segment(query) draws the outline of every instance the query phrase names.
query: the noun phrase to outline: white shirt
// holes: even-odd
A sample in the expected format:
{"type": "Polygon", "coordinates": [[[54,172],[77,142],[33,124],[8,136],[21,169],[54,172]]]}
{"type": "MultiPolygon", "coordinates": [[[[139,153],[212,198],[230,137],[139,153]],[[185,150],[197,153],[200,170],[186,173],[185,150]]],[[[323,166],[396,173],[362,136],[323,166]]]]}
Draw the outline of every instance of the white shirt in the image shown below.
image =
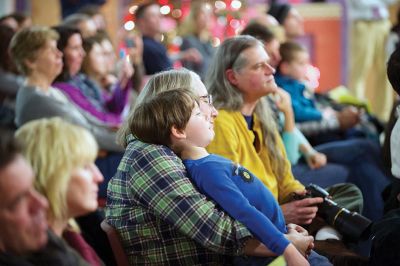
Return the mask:
{"type": "Polygon", "coordinates": [[[398,2],[400,0],[347,0],[348,10],[349,19],[354,20],[378,20],[385,19],[389,18],[388,5],[398,2]]]}
{"type": "Polygon", "coordinates": [[[391,158],[392,166],[391,170],[393,175],[397,178],[400,178],[400,118],[399,120],[400,114],[400,106],[398,106],[397,109],[397,120],[395,125],[392,131],[390,142],[391,144],[390,148],[391,150],[391,158]]]}

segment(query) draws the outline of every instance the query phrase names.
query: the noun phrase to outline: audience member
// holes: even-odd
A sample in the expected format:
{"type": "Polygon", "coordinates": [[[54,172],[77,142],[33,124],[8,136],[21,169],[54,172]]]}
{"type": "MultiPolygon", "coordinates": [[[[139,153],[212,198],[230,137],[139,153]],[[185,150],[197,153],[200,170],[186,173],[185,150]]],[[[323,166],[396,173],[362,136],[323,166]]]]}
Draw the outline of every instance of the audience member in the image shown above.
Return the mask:
{"type": "Polygon", "coordinates": [[[96,5],[101,6],[105,4],[106,2],[106,0],[81,0],[79,1],[61,1],[60,4],[61,8],[62,18],[64,18],[72,14],[74,14],[78,12],[78,11],[86,6],[91,5],[96,5]]]}
{"type": "MultiPolygon", "coordinates": [[[[400,124],[399,120],[400,114],[399,102],[396,108],[392,114],[390,127],[386,132],[386,137],[385,142],[389,143],[389,149],[388,153],[390,156],[390,162],[389,164],[391,173],[394,178],[391,185],[387,190],[387,194],[385,207],[385,211],[398,208],[400,207],[400,160],[398,151],[400,146],[400,124]]],[[[388,78],[395,92],[400,96],[400,79],[398,75],[400,68],[400,48],[398,47],[392,54],[389,59],[387,67],[387,72],[388,78]]]]}
{"type": "Polygon", "coordinates": [[[95,23],[90,16],[83,14],[76,13],[76,14],[69,15],[69,16],[65,18],[61,25],[62,26],[67,26],[77,28],[79,29],[82,36],[84,38],[90,37],[95,35],[97,31],[97,28],[95,23]]]}
{"type": "Polygon", "coordinates": [[[298,124],[299,129],[307,136],[317,136],[322,139],[322,134],[325,142],[342,139],[343,133],[345,138],[351,137],[355,134],[363,134],[363,132],[353,129],[361,121],[361,112],[354,107],[345,107],[340,111],[336,111],[330,107],[317,107],[317,102],[314,98],[313,93],[308,92],[305,82],[306,76],[306,67],[309,63],[309,55],[306,49],[302,46],[294,42],[286,42],[280,46],[281,61],[278,66],[278,70],[275,76],[276,83],[290,94],[291,97],[295,120],[298,124]],[[304,96],[308,93],[308,97],[304,96]]]}
{"type": "Polygon", "coordinates": [[[16,19],[9,14],[1,17],[0,18],[0,25],[2,25],[6,26],[10,28],[15,32],[18,30],[18,23],[16,19]]]}
{"type": "MultiPolygon", "coordinates": [[[[363,214],[373,220],[379,219],[382,215],[383,205],[382,199],[380,193],[387,183],[388,179],[384,173],[380,161],[380,154],[378,145],[368,140],[362,139],[354,139],[343,141],[334,142],[324,145],[318,145],[313,148],[304,136],[296,127],[294,123],[293,114],[290,102],[290,95],[278,88],[277,97],[268,97],[271,108],[274,112],[274,117],[278,124],[278,129],[281,134],[282,138],[288,158],[292,165],[293,175],[304,184],[314,183],[319,185],[325,187],[341,182],[350,182],[354,183],[360,187],[364,198],[364,203],[363,214]]],[[[258,24],[250,24],[242,32],[253,36],[262,41],[268,54],[277,54],[276,58],[280,58],[279,45],[270,45],[275,36],[266,28],[258,24]]],[[[270,60],[271,64],[275,63],[275,60],[270,60]]]]}
{"type": "Polygon", "coordinates": [[[15,33],[10,27],[4,25],[0,25],[0,39],[2,40],[0,43],[0,125],[13,129],[15,128],[14,120],[15,118],[15,100],[18,89],[24,82],[24,78],[18,74],[18,72],[9,52],[9,45],[12,38],[15,33]]]}
{"type": "Polygon", "coordinates": [[[95,252],[85,241],[70,219],[87,214],[96,210],[98,205],[97,200],[98,184],[102,181],[103,177],[94,163],[97,153],[97,142],[88,131],[80,127],[68,123],[59,118],[50,119],[40,119],[27,123],[17,130],[16,138],[23,146],[23,154],[32,166],[35,176],[34,184],[37,191],[46,197],[50,203],[47,215],[48,224],[53,233],[62,238],[73,248],[89,263],[94,266],[103,264],[95,252]]]}
{"type": "Polygon", "coordinates": [[[120,83],[115,84],[110,92],[106,92],[101,85],[101,80],[103,76],[107,74],[106,60],[103,49],[99,41],[95,36],[87,38],[83,41],[83,48],[86,55],[83,60],[78,60],[78,54],[68,49],[74,45],[80,45],[78,39],[79,33],[73,33],[73,29],[69,29],[60,27],[55,27],[61,37],[58,46],[61,51],[65,54],[64,64],[66,73],[59,74],[53,86],[59,89],[79,108],[86,113],[105,125],[111,128],[118,128],[123,120],[122,114],[125,108],[129,108],[128,102],[130,87],[129,79],[132,74],[132,67],[125,73],[126,79],[124,88],[120,83]],[[61,38],[67,40],[64,47],[64,42],[61,42],[61,38]],[[76,69],[81,69],[81,72],[75,72],[76,69]],[[82,63],[78,68],[78,62],[82,63]],[[64,76],[70,76],[64,80],[64,76]],[[75,56],[77,60],[73,60],[75,56]]]}
{"type": "Polygon", "coordinates": [[[78,29],[64,26],[59,26],[54,28],[58,32],[60,37],[57,44],[58,49],[63,52],[63,71],[57,76],[56,81],[53,86],[59,89],[79,108],[89,117],[96,119],[98,123],[102,123],[111,128],[119,127],[122,121],[121,114],[126,105],[129,91],[128,89],[117,86],[110,97],[100,88],[101,76],[106,73],[106,61],[102,47],[96,37],[91,37],[87,38],[83,46],[81,36],[78,29]],[[79,71],[84,69],[86,74],[79,71]]]}
{"type": "Polygon", "coordinates": [[[206,2],[199,1],[195,2],[192,2],[190,8],[190,12],[181,26],[180,33],[183,37],[183,41],[180,48],[183,51],[194,48],[201,53],[201,60],[198,62],[191,62],[186,60],[182,60],[183,66],[195,72],[204,80],[210,62],[214,54],[215,50],[211,43],[212,34],[211,33],[212,17],[213,13],[211,5],[206,2]]]}
{"type": "Polygon", "coordinates": [[[21,256],[44,248],[47,242],[47,231],[46,212],[48,205],[46,199],[33,188],[34,174],[30,166],[20,153],[20,147],[14,139],[12,132],[7,130],[1,129],[0,148],[0,219],[1,223],[0,232],[0,264],[5,265],[28,265],[21,256]]]}
{"type": "Polygon", "coordinates": [[[296,9],[292,6],[288,4],[278,3],[272,3],[269,8],[268,12],[271,16],[275,17],[279,24],[283,26],[285,30],[286,40],[294,40],[304,35],[304,23],[303,18],[296,9]]]}
{"type": "Polygon", "coordinates": [[[85,53],[82,46],[82,39],[78,29],[64,26],[54,27],[60,37],[57,43],[57,48],[63,52],[63,71],[57,76],[56,81],[53,85],[64,93],[63,96],[70,102],[74,109],[79,111],[89,123],[93,125],[90,132],[95,135],[98,141],[100,148],[104,150],[96,161],[97,165],[106,179],[100,186],[99,197],[106,198],[106,190],[108,181],[116,171],[116,168],[122,156],[120,152],[123,148],[115,144],[115,129],[120,126],[120,118],[115,122],[115,117],[111,117],[97,110],[98,106],[103,107],[108,99],[109,106],[114,106],[115,110],[122,110],[126,101],[128,91],[117,88],[114,93],[115,97],[106,99],[101,93],[101,89],[83,74],[79,73],[85,53]],[[103,142],[108,142],[112,136],[112,147],[106,147],[103,142]],[[106,136],[98,136],[98,133],[102,135],[107,134],[106,136]]]}
{"type": "MultiPolygon", "coordinates": [[[[208,152],[214,152],[239,163],[254,173],[271,191],[280,204],[287,223],[310,224],[316,216],[321,198],[304,198],[299,200],[292,197],[296,194],[305,195],[304,186],[294,178],[280,137],[264,96],[275,93],[277,89],[273,76],[274,70],[268,63],[268,57],[262,44],[254,38],[249,36],[239,36],[224,41],[218,50],[211,66],[207,80],[209,91],[212,95],[219,112],[214,124],[215,138],[207,148],[208,152]]],[[[353,211],[362,212],[362,193],[355,185],[346,183],[326,188],[338,204],[353,211]]],[[[327,230],[323,227],[321,233],[327,230]]],[[[315,231],[322,227],[316,227],[315,231]]]]}
{"type": "Polygon", "coordinates": [[[89,118],[85,117],[60,91],[50,86],[57,75],[59,75],[62,69],[62,54],[57,48],[58,33],[46,27],[35,26],[30,28],[24,29],[17,33],[13,38],[10,45],[11,53],[16,64],[21,73],[27,76],[27,81],[25,85],[20,88],[17,94],[16,105],[16,125],[19,127],[32,120],[47,117],[59,116],[71,122],[82,126],[90,130],[95,136],[100,148],[109,151],[120,151],[121,147],[115,143],[115,133],[99,125],[89,118]]]}
{"type": "Polygon", "coordinates": [[[386,42],[391,26],[389,18],[388,5],[399,1],[395,0],[365,0],[361,1],[357,0],[347,0],[348,14],[351,23],[350,38],[349,82],[348,87],[353,94],[360,99],[367,99],[371,106],[372,112],[378,116],[381,120],[386,121],[388,120],[391,108],[393,104],[393,94],[386,75],[386,61],[387,57],[386,50],[386,42]]]}
{"type": "Polygon", "coordinates": [[[16,32],[22,29],[32,26],[32,21],[30,17],[22,13],[16,12],[9,14],[0,18],[0,24],[3,25],[8,26],[14,30],[14,32],[16,32]]]}
{"type": "MultiPolygon", "coordinates": [[[[294,193],[305,193],[303,185],[293,177],[280,136],[277,131],[275,121],[271,120],[272,114],[263,96],[276,92],[277,88],[273,76],[274,70],[268,63],[269,58],[260,42],[255,38],[248,36],[240,36],[233,38],[227,39],[219,48],[209,71],[207,82],[219,112],[214,124],[215,138],[207,148],[208,151],[221,155],[241,164],[255,174],[272,192],[281,205],[287,223],[308,224],[313,220],[318,209],[315,205],[321,202],[322,198],[309,198],[301,200],[289,201],[294,193]]],[[[358,210],[362,203],[361,193],[356,187],[349,184],[334,187],[338,190],[347,191],[344,198],[339,197],[337,201],[345,200],[342,205],[358,210]],[[351,202],[352,207],[345,204],[351,202]]],[[[331,194],[335,197],[335,193],[332,189],[331,194]]]]}
{"type": "MultiPolygon", "coordinates": [[[[399,258],[399,254],[397,251],[399,247],[398,240],[398,235],[400,227],[400,161],[398,152],[400,147],[400,121],[397,117],[397,121],[388,137],[390,137],[391,167],[392,174],[395,178],[391,184],[388,201],[386,206],[388,212],[383,219],[376,223],[372,226],[373,242],[371,252],[370,265],[374,266],[383,265],[394,265],[398,264],[399,258]]],[[[398,46],[390,57],[387,66],[387,76],[395,92],[400,96],[400,79],[398,74],[400,70],[400,49],[398,46]]],[[[396,113],[400,114],[399,106],[396,113]]]]}
{"type": "Polygon", "coordinates": [[[33,26],[32,25],[32,19],[28,16],[22,13],[16,12],[9,15],[12,17],[17,21],[18,25],[17,31],[18,31],[25,28],[33,26]]]}
{"type": "Polygon", "coordinates": [[[276,68],[281,60],[281,57],[279,49],[280,47],[280,42],[276,36],[274,32],[264,25],[258,22],[254,21],[246,26],[241,33],[241,35],[249,35],[254,37],[262,42],[267,53],[269,57],[269,63],[272,67],[276,68]]]}
{"type": "MultiPolygon", "coordinates": [[[[204,195],[199,193],[188,177],[184,166],[179,158],[166,146],[142,143],[132,135],[133,111],[120,130],[120,142],[127,148],[117,172],[110,182],[108,189],[106,215],[108,222],[116,228],[122,238],[122,242],[131,264],[179,264],[183,265],[204,264],[231,264],[234,257],[245,254],[255,256],[267,256],[265,247],[252,237],[250,232],[240,223],[218,209],[214,202],[206,199],[204,195]]],[[[192,72],[183,69],[162,72],[153,76],[146,85],[138,97],[137,104],[141,103],[162,91],[180,88],[189,88],[198,96],[208,100],[207,92],[199,77],[192,72]]],[[[202,101],[199,107],[205,115],[214,117],[217,113],[209,104],[202,101]]]]}
{"type": "Polygon", "coordinates": [[[135,34],[127,34],[125,38],[126,42],[130,42],[130,47],[126,47],[126,54],[121,48],[118,60],[117,61],[116,52],[109,36],[104,30],[97,33],[96,38],[100,41],[106,60],[107,73],[101,80],[103,88],[110,93],[114,85],[119,81],[122,87],[125,87],[126,83],[131,80],[133,92],[138,92],[142,87],[144,68],[142,60],[143,52],[143,45],[142,38],[135,34]],[[127,78],[126,72],[133,72],[132,78],[127,78]]]}
{"type": "MultiPolygon", "coordinates": [[[[303,256],[307,254],[312,246],[312,237],[308,236],[301,241],[301,245],[295,241],[291,243],[291,233],[286,226],[282,212],[277,202],[270,191],[265,187],[259,179],[246,169],[220,156],[208,154],[205,148],[215,135],[212,128],[213,119],[209,116],[205,116],[198,107],[198,102],[205,100],[195,97],[190,91],[180,90],[170,90],[159,94],[136,107],[131,128],[134,135],[144,142],[164,145],[170,147],[183,161],[189,176],[200,192],[208,196],[217,202],[219,206],[235,219],[241,222],[274,253],[279,255],[283,254],[288,265],[294,265],[307,264],[303,256]],[[296,251],[296,246],[301,253],[296,251]],[[154,130],[154,126],[160,130],[154,130]]],[[[316,264],[313,252],[309,259],[311,264],[316,264]]],[[[263,266],[273,258],[264,258],[263,266]]],[[[260,258],[246,258],[250,260],[260,260],[260,258]]],[[[238,266],[243,264],[234,261],[238,266]]],[[[208,101],[212,104],[211,97],[208,101]]]]}
{"type": "Polygon", "coordinates": [[[60,265],[65,266],[88,265],[75,251],[70,248],[58,237],[51,230],[47,230],[48,226],[46,220],[46,212],[48,208],[48,202],[43,196],[36,191],[33,185],[35,177],[31,167],[21,154],[21,148],[14,138],[12,132],[1,129],[0,148],[0,220],[1,224],[0,231],[0,265],[28,266],[41,265],[60,265]]]}
{"type": "Polygon", "coordinates": [[[170,59],[164,46],[159,40],[161,36],[161,19],[160,8],[158,4],[153,2],[149,2],[139,6],[135,12],[136,24],[143,37],[143,60],[146,72],[147,75],[151,75],[161,71],[171,69],[172,67],[172,63],[171,59],[176,60],[182,60],[190,62],[200,62],[201,56],[197,50],[193,48],[181,52],[170,59]]]}
{"type": "Polygon", "coordinates": [[[397,9],[396,16],[396,21],[393,23],[388,36],[386,47],[386,53],[388,57],[389,58],[392,53],[399,47],[400,41],[400,9],[397,9]]]}
{"type": "Polygon", "coordinates": [[[106,30],[106,20],[105,16],[101,13],[101,7],[100,5],[92,4],[87,4],[79,9],[76,13],[80,14],[84,14],[89,16],[92,19],[96,26],[97,32],[106,30]]]}
{"type": "MultiPolygon", "coordinates": [[[[396,178],[400,178],[400,156],[399,152],[400,148],[400,120],[398,119],[391,133],[390,139],[391,143],[390,150],[391,148],[391,155],[392,167],[391,169],[392,173],[396,178]]],[[[398,75],[400,68],[400,48],[397,48],[391,56],[388,63],[387,72],[388,77],[391,84],[397,95],[400,95],[400,79],[398,75]]],[[[397,110],[398,118],[400,114],[400,109],[398,106],[397,110]]]]}

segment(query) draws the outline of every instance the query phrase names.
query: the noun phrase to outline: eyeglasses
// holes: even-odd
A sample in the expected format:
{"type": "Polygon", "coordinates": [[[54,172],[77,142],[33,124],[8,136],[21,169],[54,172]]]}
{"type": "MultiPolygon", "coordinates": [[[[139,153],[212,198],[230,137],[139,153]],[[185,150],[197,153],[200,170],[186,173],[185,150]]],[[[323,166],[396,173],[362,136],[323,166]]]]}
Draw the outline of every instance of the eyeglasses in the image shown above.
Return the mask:
{"type": "Polygon", "coordinates": [[[212,95],[208,94],[209,95],[199,96],[199,99],[208,104],[211,106],[213,106],[213,104],[212,95]]]}

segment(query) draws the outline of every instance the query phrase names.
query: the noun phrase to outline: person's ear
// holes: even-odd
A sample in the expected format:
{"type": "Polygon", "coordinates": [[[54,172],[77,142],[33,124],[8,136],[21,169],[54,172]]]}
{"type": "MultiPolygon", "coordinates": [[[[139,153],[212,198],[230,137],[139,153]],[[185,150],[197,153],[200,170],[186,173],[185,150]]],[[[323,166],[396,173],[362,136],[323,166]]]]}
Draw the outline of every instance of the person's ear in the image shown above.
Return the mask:
{"type": "Polygon", "coordinates": [[[227,69],[225,72],[225,74],[229,82],[233,85],[237,86],[238,82],[238,79],[237,79],[235,71],[232,69],[227,69]]]}
{"type": "Polygon", "coordinates": [[[179,129],[175,126],[172,126],[171,131],[171,137],[175,138],[176,139],[185,139],[186,137],[186,133],[184,129],[179,129]]]}
{"type": "Polygon", "coordinates": [[[34,69],[34,68],[36,65],[34,61],[34,60],[29,59],[25,59],[23,62],[26,67],[30,70],[34,69]]]}

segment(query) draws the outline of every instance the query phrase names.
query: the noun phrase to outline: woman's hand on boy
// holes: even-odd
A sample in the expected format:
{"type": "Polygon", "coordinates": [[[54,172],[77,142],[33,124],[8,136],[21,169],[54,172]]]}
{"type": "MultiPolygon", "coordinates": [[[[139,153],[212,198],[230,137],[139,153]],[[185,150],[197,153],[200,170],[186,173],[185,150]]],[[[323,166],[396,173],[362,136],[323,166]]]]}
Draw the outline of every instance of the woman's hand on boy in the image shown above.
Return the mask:
{"type": "Polygon", "coordinates": [[[305,236],[302,234],[293,229],[288,228],[288,233],[286,234],[286,238],[291,242],[304,257],[307,257],[310,253],[312,249],[314,240],[315,239],[311,236],[305,236]]]}
{"type": "Polygon", "coordinates": [[[289,230],[294,230],[301,234],[305,236],[308,236],[309,234],[307,230],[301,226],[296,224],[290,223],[288,224],[287,225],[288,230],[291,229],[289,230]]]}

